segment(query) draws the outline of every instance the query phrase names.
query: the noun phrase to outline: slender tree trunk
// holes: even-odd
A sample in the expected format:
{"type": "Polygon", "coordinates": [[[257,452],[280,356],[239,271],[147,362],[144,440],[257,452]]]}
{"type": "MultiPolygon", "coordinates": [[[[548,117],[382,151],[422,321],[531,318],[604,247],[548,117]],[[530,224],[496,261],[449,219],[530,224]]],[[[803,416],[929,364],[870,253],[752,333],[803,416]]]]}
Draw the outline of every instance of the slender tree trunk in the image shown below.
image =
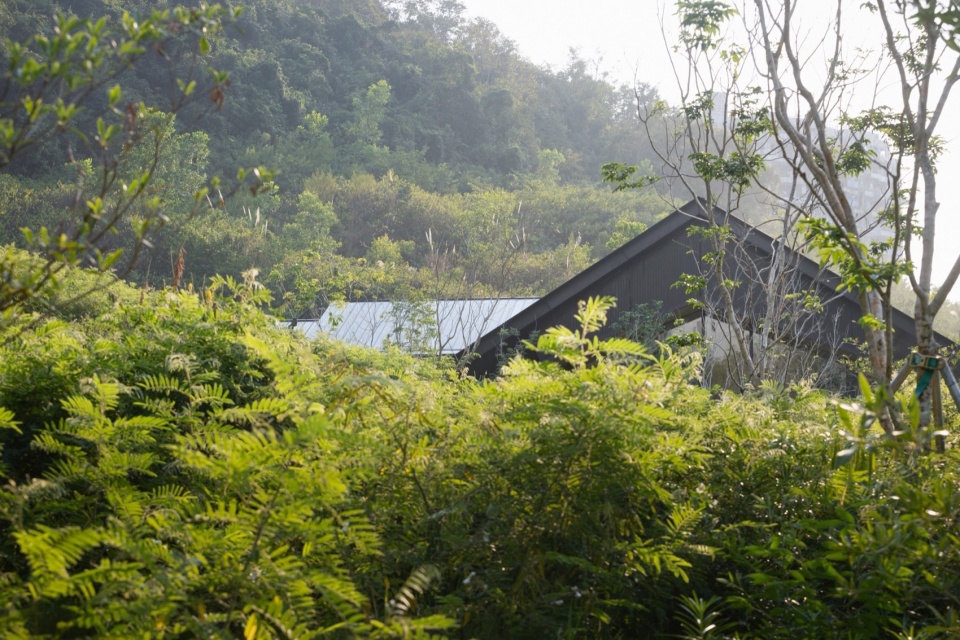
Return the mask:
{"type": "MultiPolygon", "coordinates": [[[[773,117],[780,130],[781,147],[792,147],[800,159],[798,169],[812,192],[819,193],[820,204],[830,220],[851,237],[859,238],[859,231],[836,164],[825,117],[818,109],[822,106],[823,98],[817,96],[804,84],[801,72],[803,63],[794,47],[791,21],[797,2],[785,2],[777,37],[772,24],[768,23],[769,11],[762,0],[754,0],[760,24],[760,40],[766,64],[766,76],[770,83],[773,117]],[[802,117],[792,115],[787,106],[793,96],[809,111],[802,117]],[[795,87],[788,90],[783,76],[791,77],[795,87]]],[[[864,326],[871,371],[876,382],[883,385],[889,385],[890,369],[886,331],[883,327],[864,326]]],[[[858,292],[862,313],[883,322],[886,316],[882,297],[876,289],[865,289],[858,292]]],[[[852,260],[861,265],[867,262],[863,247],[854,242],[847,242],[844,247],[852,260]]],[[[839,64],[840,54],[838,50],[834,52],[831,67],[839,64]]],[[[835,28],[839,29],[839,3],[835,28]]],[[[829,82],[823,89],[827,93],[830,89],[829,82]]]]}
{"type": "MultiPolygon", "coordinates": [[[[868,344],[868,353],[872,372],[877,382],[881,383],[889,379],[889,367],[887,337],[885,329],[881,328],[869,328],[865,331],[868,344]]],[[[880,321],[885,318],[883,301],[879,292],[875,290],[860,293],[860,302],[862,311],[880,321]]]]}

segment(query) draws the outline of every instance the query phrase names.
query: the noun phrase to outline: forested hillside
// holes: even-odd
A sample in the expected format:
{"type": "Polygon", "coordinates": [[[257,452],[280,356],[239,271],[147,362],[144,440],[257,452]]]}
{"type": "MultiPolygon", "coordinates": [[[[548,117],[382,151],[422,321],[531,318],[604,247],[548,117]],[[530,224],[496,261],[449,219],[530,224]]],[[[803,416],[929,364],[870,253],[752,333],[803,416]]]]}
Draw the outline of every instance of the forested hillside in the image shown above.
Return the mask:
{"type": "MultiPolygon", "coordinates": [[[[175,118],[162,121],[165,129],[151,191],[168,219],[127,278],[159,287],[172,280],[175,264],[183,249],[183,280],[200,286],[208,276],[258,269],[288,315],[313,315],[332,300],[407,298],[417,290],[447,296],[544,293],[670,210],[670,203],[653,193],[613,194],[599,186],[601,165],[612,158],[643,163],[645,143],[633,113],[634,91],[613,86],[589,72],[587,62],[573,55],[567,68],[556,73],[530,64],[490,22],[466,19],[457,3],[409,3],[252,0],[238,19],[210,41],[210,53],[198,64],[187,51],[171,48],[156,56],[143,56],[122,78],[124,104],[166,105],[177,90],[168,74],[169,63],[204,72],[208,65],[230,76],[215,101],[201,100],[178,107],[175,118]],[[272,179],[256,198],[237,193],[218,201],[226,187],[217,187],[198,207],[191,197],[215,176],[232,178],[238,168],[261,166],[272,172],[272,179]]],[[[76,200],[77,169],[68,165],[67,144],[56,136],[15,160],[0,178],[0,241],[17,242],[24,223],[56,229],[64,223],[65,204],[76,200]]],[[[145,13],[166,4],[142,1],[4,1],[1,34],[16,41],[51,29],[54,12],[118,19],[122,11],[145,13]]],[[[103,106],[98,95],[87,113],[103,106]]]]}

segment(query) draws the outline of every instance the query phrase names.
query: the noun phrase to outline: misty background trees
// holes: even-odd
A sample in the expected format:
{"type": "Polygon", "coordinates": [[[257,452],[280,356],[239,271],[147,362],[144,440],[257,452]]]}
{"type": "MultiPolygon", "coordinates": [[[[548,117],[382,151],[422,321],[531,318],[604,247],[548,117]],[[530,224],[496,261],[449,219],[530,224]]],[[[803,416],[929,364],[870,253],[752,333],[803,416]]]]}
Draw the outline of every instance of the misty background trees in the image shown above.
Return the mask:
{"type": "MultiPolygon", "coordinates": [[[[252,267],[278,293],[278,312],[289,317],[314,314],[333,300],[404,298],[443,268],[451,288],[466,277],[477,282],[476,294],[537,295],[549,290],[700,191],[669,178],[669,161],[680,177],[696,148],[677,148],[677,114],[642,80],[631,87],[613,85],[598,64],[572,52],[567,66],[554,71],[529,63],[489,20],[468,18],[459,2],[372,2],[347,4],[332,2],[247,3],[244,12],[219,36],[199,66],[189,48],[173,48],[156,58],[144,57],[124,76],[122,104],[169,102],[179,90],[166,69],[171,63],[205,72],[205,64],[230,77],[216,101],[197,99],[181,106],[168,126],[151,194],[163,208],[165,229],[149,238],[150,248],[133,263],[129,279],[157,287],[169,282],[183,248],[182,281],[197,285],[217,272],[235,276],[252,267]],[[668,178],[643,191],[615,194],[600,185],[599,167],[611,160],[668,178]],[[220,197],[238,187],[232,179],[238,167],[270,169],[272,179],[257,197],[220,197]],[[516,254],[509,278],[476,274],[477,257],[495,250],[516,254]],[[476,236],[479,210],[504,229],[496,247],[476,236]],[[382,260],[374,254],[391,241],[400,259],[382,260]],[[211,189],[210,180],[217,175],[227,181],[211,189]],[[209,200],[191,200],[206,187],[209,200]]],[[[64,139],[54,134],[3,172],[8,211],[0,222],[4,240],[20,243],[25,218],[54,230],[68,223],[60,206],[73,183],[64,139]]],[[[54,10],[117,18],[122,10],[147,10],[139,3],[8,3],[11,19],[1,28],[5,36],[41,31],[54,10]]],[[[754,197],[722,201],[723,208],[756,223],[780,204],[755,197],[762,183],[741,185],[754,197]]],[[[741,42],[716,49],[732,54],[724,64],[747,58],[741,42]]],[[[790,220],[807,205],[793,201],[779,219],[790,220]]],[[[741,111],[734,86],[722,98],[741,111]]],[[[718,103],[700,113],[713,119],[722,105],[718,103]]],[[[694,15],[701,3],[687,3],[686,15],[694,15]]],[[[700,93],[680,100],[688,110],[700,93]]],[[[752,109],[763,109],[754,96],[752,109]]]]}
{"type": "MultiPolygon", "coordinates": [[[[672,203],[649,193],[617,197],[599,186],[598,166],[611,158],[644,163],[645,138],[632,115],[632,91],[610,84],[575,53],[566,68],[555,72],[530,64],[490,22],[467,19],[458,3],[253,2],[222,34],[209,35],[213,45],[201,63],[230,75],[216,101],[197,100],[178,109],[157,152],[164,155],[150,189],[166,216],[164,232],[150,236],[151,249],[138,258],[127,278],[155,287],[168,283],[183,248],[182,282],[200,286],[206,277],[256,268],[277,292],[281,313],[293,316],[314,313],[334,299],[383,299],[408,295],[438,264],[435,254],[443,254],[443,267],[463,276],[495,239],[476,235],[483,215],[517,235],[499,234],[501,244],[515,240],[516,266],[507,280],[475,277],[488,292],[542,294],[626,239],[621,230],[642,228],[670,210],[672,203]],[[221,199],[238,168],[267,167],[273,179],[265,193],[221,199]],[[376,247],[395,242],[398,260],[380,260],[376,247]],[[208,188],[199,208],[191,196],[208,188]],[[226,180],[211,189],[209,181],[217,175],[226,180]]],[[[6,207],[0,224],[4,241],[19,242],[23,223],[55,229],[71,224],[58,205],[70,190],[69,156],[62,136],[52,135],[3,172],[6,207]]],[[[54,12],[119,19],[121,10],[144,11],[149,3],[47,2],[7,4],[11,17],[0,29],[8,39],[44,30],[54,12]]],[[[189,49],[166,50],[163,57],[143,56],[124,76],[121,109],[144,100],[149,105],[177,92],[163,65],[197,66],[189,49]]],[[[108,105],[91,100],[88,114],[108,105]]],[[[121,237],[128,233],[131,217],[120,226],[121,237]]]]}

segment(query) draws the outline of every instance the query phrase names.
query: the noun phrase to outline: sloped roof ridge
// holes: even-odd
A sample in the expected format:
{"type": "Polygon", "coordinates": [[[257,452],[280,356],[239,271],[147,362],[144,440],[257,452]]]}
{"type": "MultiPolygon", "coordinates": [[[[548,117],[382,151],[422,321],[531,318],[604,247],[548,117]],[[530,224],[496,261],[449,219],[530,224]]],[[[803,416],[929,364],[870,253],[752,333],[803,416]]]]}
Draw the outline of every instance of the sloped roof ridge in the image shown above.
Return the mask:
{"type": "MultiPolygon", "coordinates": [[[[581,299],[591,287],[685,226],[699,222],[708,222],[706,211],[711,208],[734,228],[736,235],[749,244],[763,251],[772,251],[775,239],[731,213],[723,210],[698,196],[673,211],[648,229],[545,295],[540,299],[482,337],[481,344],[486,344],[491,336],[505,326],[524,327],[574,297],[581,299]]],[[[841,279],[832,271],[799,252],[795,252],[798,258],[796,268],[822,286],[836,291],[841,279]]],[[[893,328],[898,332],[903,330],[912,336],[913,318],[895,307],[891,312],[893,328]]],[[[836,295],[859,307],[859,298],[855,292],[847,290],[836,295]]],[[[954,342],[936,332],[937,341],[943,346],[954,342]]]]}
{"type": "Polygon", "coordinates": [[[540,315],[556,306],[556,302],[566,300],[573,294],[586,288],[612,273],[681,228],[697,220],[705,221],[706,217],[703,213],[704,199],[695,198],[667,215],[652,226],[620,247],[545,295],[537,302],[519,313],[515,317],[532,314],[540,315]]]}

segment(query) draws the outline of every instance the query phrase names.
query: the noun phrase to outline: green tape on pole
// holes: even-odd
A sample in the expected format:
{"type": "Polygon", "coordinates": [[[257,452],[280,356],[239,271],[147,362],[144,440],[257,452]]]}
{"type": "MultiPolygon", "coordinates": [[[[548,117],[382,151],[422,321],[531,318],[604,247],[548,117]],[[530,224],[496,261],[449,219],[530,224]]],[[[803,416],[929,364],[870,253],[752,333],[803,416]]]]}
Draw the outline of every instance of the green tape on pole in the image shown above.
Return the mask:
{"type": "Polygon", "coordinates": [[[932,379],[936,369],[925,369],[919,380],[915,392],[915,396],[919,398],[929,385],[932,379]]]}

